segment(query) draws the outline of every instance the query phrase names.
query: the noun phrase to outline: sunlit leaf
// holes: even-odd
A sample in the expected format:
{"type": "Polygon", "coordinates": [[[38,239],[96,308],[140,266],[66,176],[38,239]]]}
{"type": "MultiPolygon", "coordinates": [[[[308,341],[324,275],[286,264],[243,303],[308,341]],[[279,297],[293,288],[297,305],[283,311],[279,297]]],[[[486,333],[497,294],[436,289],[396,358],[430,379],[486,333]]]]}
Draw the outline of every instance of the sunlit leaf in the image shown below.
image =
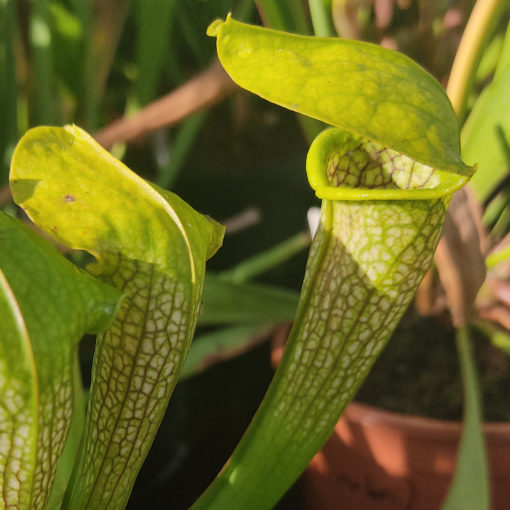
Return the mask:
{"type": "Polygon", "coordinates": [[[15,201],[21,205],[34,222],[63,244],[92,253],[98,262],[89,266],[89,270],[106,282],[122,290],[125,297],[110,328],[99,336],[94,360],[91,391],[84,434],[78,459],[63,507],[75,510],[83,508],[124,508],[137,474],[152,442],[178,378],[195,326],[200,306],[206,259],[216,251],[221,243],[223,228],[195,211],[175,195],[148,184],[103,149],[85,132],[73,125],[62,128],[41,127],[31,130],[23,137],[14,153],[11,172],[11,187],[15,201]]]}
{"type": "Polygon", "coordinates": [[[463,156],[468,163],[477,164],[478,170],[474,176],[472,182],[477,198],[482,201],[486,199],[509,173],[510,169],[510,66],[483,91],[476,103],[462,130],[462,136],[463,156]]]}
{"type": "Polygon", "coordinates": [[[53,482],[57,461],[63,448],[70,425],[73,402],[73,360],[77,343],[85,332],[96,332],[106,327],[114,314],[120,293],[78,269],[57,252],[53,246],[16,220],[0,212],[0,268],[5,276],[2,280],[2,306],[0,313],[2,328],[2,341],[0,345],[0,435],[2,447],[0,455],[1,472],[0,483],[8,507],[44,509],[53,482]]]}
{"type": "Polygon", "coordinates": [[[441,170],[467,175],[471,172],[460,160],[457,119],[442,86],[428,73],[410,59],[400,53],[367,43],[335,38],[316,38],[284,33],[241,23],[229,17],[225,22],[219,21],[212,24],[207,33],[217,36],[218,55],[223,66],[236,83],[270,101],[369,139],[374,140],[415,160],[441,170]]]}
{"type": "Polygon", "coordinates": [[[320,225],[312,243],[298,309],[280,366],[253,420],[221,473],[193,507],[197,510],[270,510],[290,486],[330,435],[346,405],[354,395],[401,318],[432,260],[441,232],[451,194],[468,180],[472,170],[461,162],[456,118],[441,86],[421,68],[402,55],[367,44],[336,39],[307,38],[245,25],[228,18],[225,23],[215,22],[208,31],[218,36],[218,52],[225,69],[240,85],[272,101],[336,126],[321,133],[310,146],[306,164],[309,182],[322,202],[320,225]]]}

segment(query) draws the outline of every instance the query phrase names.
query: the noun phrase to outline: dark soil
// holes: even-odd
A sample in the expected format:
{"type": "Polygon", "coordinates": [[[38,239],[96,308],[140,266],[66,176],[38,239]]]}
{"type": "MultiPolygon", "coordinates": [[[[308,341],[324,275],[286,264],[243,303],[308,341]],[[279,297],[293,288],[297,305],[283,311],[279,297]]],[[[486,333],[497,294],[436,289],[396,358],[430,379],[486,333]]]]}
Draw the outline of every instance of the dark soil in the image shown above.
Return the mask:
{"type": "MultiPolygon", "coordinates": [[[[360,389],[355,399],[365,403],[382,407],[389,410],[450,420],[459,420],[462,416],[462,386],[453,328],[447,324],[446,320],[419,317],[414,311],[409,311],[404,318],[360,389]]],[[[510,421],[510,358],[483,337],[475,332],[473,336],[473,347],[477,363],[483,399],[484,414],[486,421],[510,421]]]]}

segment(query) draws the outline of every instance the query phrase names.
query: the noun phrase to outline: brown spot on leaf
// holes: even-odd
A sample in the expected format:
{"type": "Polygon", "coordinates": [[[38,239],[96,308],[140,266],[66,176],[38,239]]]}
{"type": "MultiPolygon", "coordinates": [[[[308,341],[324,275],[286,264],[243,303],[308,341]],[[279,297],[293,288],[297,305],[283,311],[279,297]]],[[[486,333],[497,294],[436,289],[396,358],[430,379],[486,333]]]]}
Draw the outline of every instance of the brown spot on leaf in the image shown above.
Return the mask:
{"type": "Polygon", "coordinates": [[[75,201],[75,197],[74,196],[70,194],[66,194],[64,198],[64,200],[66,203],[70,203],[75,201]]]}

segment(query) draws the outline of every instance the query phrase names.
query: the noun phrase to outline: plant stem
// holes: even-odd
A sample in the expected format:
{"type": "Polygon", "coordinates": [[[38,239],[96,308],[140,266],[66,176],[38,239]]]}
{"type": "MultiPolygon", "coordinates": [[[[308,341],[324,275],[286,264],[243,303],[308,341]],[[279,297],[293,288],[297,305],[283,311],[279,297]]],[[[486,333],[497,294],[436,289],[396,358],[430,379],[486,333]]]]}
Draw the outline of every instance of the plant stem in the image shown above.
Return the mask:
{"type": "Polygon", "coordinates": [[[457,329],[456,334],[456,342],[459,354],[466,397],[465,401],[466,411],[466,415],[480,422],[482,417],[481,414],[479,389],[478,388],[477,374],[471,346],[471,338],[469,326],[464,326],[457,329]]]}
{"type": "Polygon", "coordinates": [[[97,108],[94,85],[94,76],[95,70],[94,66],[92,40],[93,34],[93,21],[92,4],[86,0],[73,0],[73,6],[77,16],[80,19],[83,32],[83,41],[82,45],[83,59],[83,65],[81,71],[81,94],[83,102],[84,122],[85,129],[94,130],[97,124],[97,108]]]}
{"type": "Polygon", "coordinates": [[[48,4],[47,0],[32,0],[31,5],[30,32],[30,40],[33,53],[35,76],[37,115],[37,123],[42,124],[51,124],[54,120],[53,99],[52,88],[53,84],[52,75],[52,39],[49,24],[49,19],[48,4]]]}
{"type": "Polygon", "coordinates": [[[2,121],[0,125],[0,184],[7,182],[9,163],[14,146],[17,138],[17,98],[16,67],[13,41],[17,26],[16,13],[16,6],[14,0],[8,0],[0,3],[0,48],[4,51],[0,51],[0,111],[2,111],[2,121]]]}
{"type": "Polygon", "coordinates": [[[309,0],[309,6],[315,35],[322,37],[331,37],[335,35],[335,32],[332,21],[331,7],[331,0],[309,0]]]}
{"type": "Polygon", "coordinates": [[[459,119],[463,119],[468,98],[471,91],[476,70],[485,45],[493,30],[496,22],[503,9],[508,5],[506,0],[478,0],[473,9],[460,43],[451,71],[446,90],[459,119]]]}

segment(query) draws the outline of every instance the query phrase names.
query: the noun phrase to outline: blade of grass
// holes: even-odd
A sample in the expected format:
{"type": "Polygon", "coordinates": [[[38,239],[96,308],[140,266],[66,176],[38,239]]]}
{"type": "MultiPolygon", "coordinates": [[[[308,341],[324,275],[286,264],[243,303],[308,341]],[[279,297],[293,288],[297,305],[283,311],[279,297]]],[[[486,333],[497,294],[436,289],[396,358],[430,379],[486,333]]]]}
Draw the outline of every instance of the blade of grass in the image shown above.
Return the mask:
{"type": "Polygon", "coordinates": [[[494,36],[487,45],[478,65],[474,79],[475,85],[487,83],[493,78],[500,58],[504,40],[504,33],[496,32],[494,36]]]}
{"type": "Polygon", "coordinates": [[[486,262],[487,268],[492,268],[498,265],[499,263],[507,261],[510,257],[510,244],[500,249],[489,254],[486,258],[486,262]]]}
{"type": "Polygon", "coordinates": [[[8,179],[8,171],[11,154],[17,139],[17,90],[15,61],[13,39],[16,32],[16,17],[15,4],[14,0],[6,0],[0,3],[0,111],[2,111],[2,122],[0,122],[0,184],[6,183],[8,179]]]}
{"type": "Polygon", "coordinates": [[[223,271],[220,275],[222,279],[235,283],[243,283],[251,280],[255,277],[281,264],[310,245],[311,240],[309,234],[304,232],[299,233],[273,247],[242,262],[229,270],[223,271]]]}
{"type": "Polygon", "coordinates": [[[143,106],[154,99],[158,81],[168,50],[171,25],[171,20],[175,10],[176,4],[175,0],[153,0],[149,2],[139,1],[135,3],[137,28],[136,62],[138,70],[138,76],[134,88],[135,97],[139,106],[143,106]]]}
{"type": "Polygon", "coordinates": [[[498,63],[495,71],[494,80],[500,77],[503,72],[510,67],[510,22],[507,27],[503,43],[499,57],[498,63]]]}
{"type": "Polygon", "coordinates": [[[303,34],[310,34],[311,32],[305,11],[302,2],[296,2],[296,0],[257,0],[257,5],[261,16],[266,26],[279,30],[283,30],[303,34]]]}
{"type": "MultiPolygon", "coordinates": [[[[179,44],[176,44],[174,40],[171,40],[168,50],[168,54],[165,62],[164,73],[165,77],[169,80],[171,85],[174,87],[185,80],[185,75],[179,63],[179,59],[180,51],[179,44]]],[[[171,31],[174,32],[174,28],[177,23],[176,17],[175,15],[170,19],[171,31]]]]}
{"type": "Polygon", "coordinates": [[[242,21],[249,22],[252,20],[255,9],[255,3],[251,0],[242,0],[234,6],[232,10],[234,17],[242,21]]]}
{"type": "Polygon", "coordinates": [[[485,206],[483,213],[483,222],[489,232],[493,235],[493,229],[499,218],[505,209],[508,205],[508,201],[506,197],[501,193],[496,193],[490,201],[486,201],[485,206]]]}
{"type": "Polygon", "coordinates": [[[97,102],[102,96],[104,89],[113,61],[124,26],[130,3],[130,0],[104,0],[94,3],[95,8],[94,13],[92,41],[92,58],[94,71],[94,92],[97,102]]]}
{"type": "Polygon", "coordinates": [[[461,135],[463,146],[463,158],[468,163],[477,163],[478,171],[473,178],[472,185],[476,195],[480,201],[488,200],[500,184],[504,183],[510,168],[510,67],[502,73],[480,95],[463,128],[461,135]]]}
{"type": "Polygon", "coordinates": [[[464,391],[464,427],[458,454],[456,469],[452,484],[446,500],[441,510],[456,510],[460,508],[464,510],[487,510],[489,506],[489,481],[482,425],[482,416],[479,390],[475,364],[472,351],[469,327],[465,326],[457,330],[456,340],[462,372],[464,391]]]}
{"type": "Polygon", "coordinates": [[[491,226],[491,235],[496,239],[501,239],[509,232],[510,224],[510,200],[507,195],[504,200],[504,206],[501,210],[495,221],[491,226]]]}
{"type": "Polygon", "coordinates": [[[225,281],[219,275],[208,272],[206,276],[203,297],[203,310],[199,318],[199,324],[203,326],[230,323],[259,324],[292,321],[296,311],[299,296],[297,292],[260,284],[241,284],[225,281]]]}
{"type": "Polygon", "coordinates": [[[175,124],[191,114],[209,106],[219,101],[232,90],[236,87],[216,60],[211,66],[168,94],[154,101],[132,116],[119,119],[95,134],[96,140],[106,148],[110,148],[115,143],[134,140],[164,126],[175,124]]]}
{"type": "Polygon", "coordinates": [[[178,128],[174,143],[171,148],[170,158],[168,164],[159,166],[160,173],[157,184],[166,189],[170,189],[173,183],[178,175],[198,136],[207,116],[206,110],[194,114],[184,120],[178,128]]]}
{"type": "Polygon", "coordinates": [[[315,35],[322,37],[331,37],[336,35],[332,19],[332,0],[309,0],[309,5],[312,22],[315,35]]]}
{"type": "Polygon", "coordinates": [[[52,55],[52,43],[51,32],[49,26],[49,12],[47,0],[32,0],[29,30],[33,59],[34,78],[36,102],[36,123],[41,124],[50,124],[55,122],[53,98],[52,55]]]}
{"type": "Polygon", "coordinates": [[[88,0],[74,0],[72,2],[74,11],[81,23],[82,29],[82,58],[81,83],[81,98],[84,115],[84,127],[88,130],[96,129],[97,123],[98,106],[96,98],[96,91],[94,85],[94,75],[95,71],[92,40],[93,38],[93,20],[92,3],[88,0]]]}
{"type": "MultiPolygon", "coordinates": [[[[175,14],[176,0],[154,0],[150,3],[139,1],[135,3],[136,11],[137,34],[136,55],[137,77],[132,95],[128,101],[128,109],[131,113],[146,105],[155,98],[159,78],[163,69],[163,64],[168,60],[169,40],[175,14]]],[[[178,167],[175,166],[173,156],[169,161],[162,164],[159,160],[167,158],[159,158],[158,143],[155,148],[157,165],[160,173],[165,176],[165,182],[158,182],[163,187],[168,189],[168,183],[172,182],[178,172],[178,167]]],[[[172,77],[178,80],[180,73],[176,67],[175,72],[178,76],[172,77]]]]}
{"type": "Polygon", "coordinates": [[[210,58],[210,52],[204,43],[204,39],[201,32],[197,30],[187,9],[183,8],[176,9],[176,17],[183,34],[185,40],[189,46],[196,60],[200,66],[204,66],[210,58]]]}
{"type": "Polygon", "coordinates": [[[200,372],[219,361],[224,361],[241,353],[265,339],[271,330],[273,325],[249,324],[243,325],[228,327],[209,333],[200,336],[193,340],[187,355],[181,375],[181,381],[200,372]]]}

